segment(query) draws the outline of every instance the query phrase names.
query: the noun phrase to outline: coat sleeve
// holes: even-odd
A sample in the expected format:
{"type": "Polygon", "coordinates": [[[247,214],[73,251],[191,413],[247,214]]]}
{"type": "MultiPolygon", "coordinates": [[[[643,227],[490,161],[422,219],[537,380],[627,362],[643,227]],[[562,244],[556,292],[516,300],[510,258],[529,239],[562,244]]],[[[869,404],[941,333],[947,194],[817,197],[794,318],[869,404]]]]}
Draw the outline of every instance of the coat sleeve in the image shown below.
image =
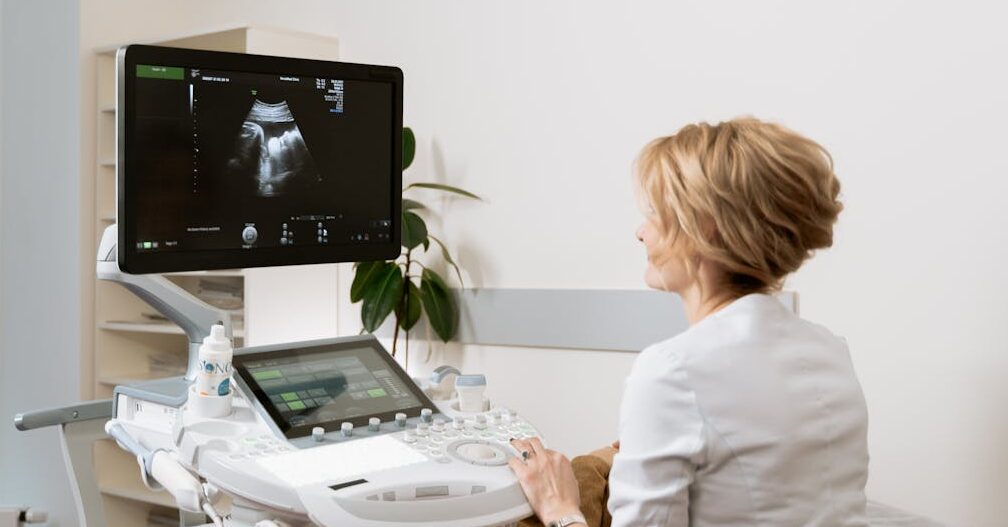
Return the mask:
{"type": "Polygon", "coordinates": [[[619,434],[620,450],[614,459],[609,481],[610,495],[608,505],[612,518],[612,527],[658,526],[685,527],[689,525],[689,491],[697,468],[703,462],[704,446],[704,424],[684,368],[674,354],[649,347],[639,356],[627,381],[621,406],[619,434]]]}

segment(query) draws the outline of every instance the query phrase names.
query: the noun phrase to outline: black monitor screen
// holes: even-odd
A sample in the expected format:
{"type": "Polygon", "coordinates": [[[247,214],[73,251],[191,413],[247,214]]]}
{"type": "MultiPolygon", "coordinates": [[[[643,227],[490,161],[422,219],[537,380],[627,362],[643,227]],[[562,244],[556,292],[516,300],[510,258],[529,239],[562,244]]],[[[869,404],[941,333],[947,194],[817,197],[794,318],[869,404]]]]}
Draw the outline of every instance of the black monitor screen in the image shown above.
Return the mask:
{"type": "Polygon", "coordinates": [[[401,175],[401,72],[395,68],[130,45],[120,55],[120,162],[119,191],[120,267],[129,272],[158,272],[375,259],[398,255],[398,209],[401,175]]]}
{"type": "Polygon", "coordinates": [[[357,426],[365,426],[371,417],[378,417],[384,422],[393,420],[396,413],[401,412],[415,418],[423,407],[433,407],[430,401],[373,338],[339,339],[325,344],[313,343],[294,347],[274,346],[263,352],[252,347],[235,355],[234,364],[237,374],[286,435],[292,438],[310,434],[312,427],[321,426],[328,430],[338,430],[342,422],[350,422],[357,426]]]}

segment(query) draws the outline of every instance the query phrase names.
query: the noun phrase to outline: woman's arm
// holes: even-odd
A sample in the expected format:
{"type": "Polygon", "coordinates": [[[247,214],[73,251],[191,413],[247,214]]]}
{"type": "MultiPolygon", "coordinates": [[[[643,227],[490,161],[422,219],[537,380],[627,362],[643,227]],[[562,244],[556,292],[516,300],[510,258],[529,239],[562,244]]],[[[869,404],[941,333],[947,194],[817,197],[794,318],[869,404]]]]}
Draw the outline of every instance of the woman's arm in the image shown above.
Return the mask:
{"type": "MultiPolygon", "coordinates": [[[[617,448],[609,478],[609,507],[612,517],[612,527],[647,526],[684,527],[688,525],[689,491],[696,469],[703,461],[703,422],[683,371],[667,355],[645,350],[635,363],[634,370],[628,379],[621,410],[620,439],[613,446],[617,448]]],[[[520,451],[528,452],[527,460],[515,457],[508,462],[515,472],[534,511],[544,524],[570,514],[579,513],[580,500],[578,486],[569,460],[558,452],[543,448],[537,437],[529,440],[513,440],[512,444],[520,451]]]]}
{"type": "Polygon", "coordinates": [[[703,422],[684,371],[673,355],[646,350],[638,359],[628,379],[621,408],[620,425],[620,445],[609,476],[609,505],[613,527],[649,526],[687,527],[689,521],[689,488],[693,481],[696,467],[704,462],[703,422]]]}

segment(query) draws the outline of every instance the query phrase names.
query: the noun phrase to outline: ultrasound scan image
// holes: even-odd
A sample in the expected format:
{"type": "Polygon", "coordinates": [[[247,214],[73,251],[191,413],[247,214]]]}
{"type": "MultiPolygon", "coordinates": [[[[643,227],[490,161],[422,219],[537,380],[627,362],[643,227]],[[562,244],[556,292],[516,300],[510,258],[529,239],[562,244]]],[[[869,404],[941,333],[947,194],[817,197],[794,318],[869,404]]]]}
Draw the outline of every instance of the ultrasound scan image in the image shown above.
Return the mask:
{"type": "Polygon", "coordinates": [[[234,154],[228,161],[228,168],[234,177],[246,179],[259,197],[275,197],[297,191],[305,190],[322,180],[287,102],[266,103],[256,99],[246,117],[236,140],[234,154]]]}

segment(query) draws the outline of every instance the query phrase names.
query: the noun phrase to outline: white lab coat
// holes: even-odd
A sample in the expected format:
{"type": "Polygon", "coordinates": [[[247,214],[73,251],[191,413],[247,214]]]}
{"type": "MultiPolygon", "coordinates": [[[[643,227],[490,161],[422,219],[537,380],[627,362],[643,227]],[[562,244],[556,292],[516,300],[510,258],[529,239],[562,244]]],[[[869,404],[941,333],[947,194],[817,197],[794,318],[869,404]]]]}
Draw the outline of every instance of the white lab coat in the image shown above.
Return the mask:
{"type": "Polygon", "coordinates": [[[612,526],[865,526],[865,486],[867,475],[867,414],[863,394],[852,367],[846,343],[818,325],[800,319],[772,296],[755,294],[738,299],[677,336],[648,348],[639,355],[627,380],[621,410],[619,435],[621,446],[610,473],[608,506],[613,518],[612,526]]]}

